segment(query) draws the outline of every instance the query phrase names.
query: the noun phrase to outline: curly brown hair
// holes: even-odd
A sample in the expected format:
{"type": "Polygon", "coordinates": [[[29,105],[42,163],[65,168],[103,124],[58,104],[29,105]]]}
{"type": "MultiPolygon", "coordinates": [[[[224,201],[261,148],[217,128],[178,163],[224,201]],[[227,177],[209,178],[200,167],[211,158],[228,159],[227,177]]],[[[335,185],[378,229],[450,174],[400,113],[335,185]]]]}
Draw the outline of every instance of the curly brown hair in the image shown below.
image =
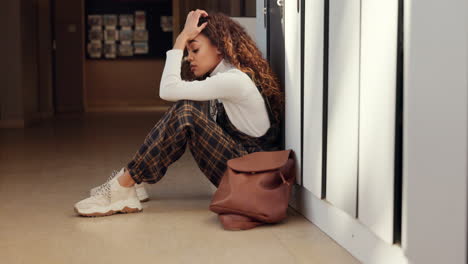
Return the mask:
{"type": "MultiPolygon", "coordinates": [[[[206,36],[219,51],[224,59],[249,76],[260,89],[261,93],[268,98],[274,115],[278,123],[280,122],[284,107],[284,95],[280,88],[279,80],[276,75],[271,69],[267,60],[263,58],[261,53],[252,39],[241,25],[223,13],[217,12],[212,13],[207,17],[208,23],[201,33],[206,36]]],[[[209,74],[196,78],[190,70],[190,66],[188,61],[184,60],[182,67],[182,79],[187,80],[204,80],[209,74]]],[[[187,56],[187,49],[183,53],[187,56]]]]}

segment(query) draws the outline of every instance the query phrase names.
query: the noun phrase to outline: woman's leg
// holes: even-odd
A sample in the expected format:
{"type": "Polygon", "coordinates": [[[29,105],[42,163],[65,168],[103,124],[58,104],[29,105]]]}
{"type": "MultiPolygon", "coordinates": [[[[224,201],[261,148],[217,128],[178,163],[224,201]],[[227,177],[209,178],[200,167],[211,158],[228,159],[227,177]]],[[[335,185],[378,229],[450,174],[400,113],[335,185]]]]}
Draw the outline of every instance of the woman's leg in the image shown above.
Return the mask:
{"type": "Polygon", "coordinates": [[[141,211],[142,207],[134,188],[125,186],[131,186],[136,182],[157,183],[164,175],[168,167],[183,154],[188,143],[191,151],[200,168],[213,184],[218,185],[226,167],[227,160],[247,153],[240,143],[235,142],[227,133],[202,110],[202,106],[198,102],[183,100],[174,104],[171,108],[153,128],[145,139],[144,143],[127,166],[127,173],[114,178],[102,185],[96,195],[82,200],[75,204],[75,211],[79,214],[85,216],[103,216],[110,215],[120,212],[128,213],[141,211]]]}
{"type": "Polygon", "coordinates": [[[202,172],[206,175],[211,182],[217,186],[226,167],[226,160],[247,154],[242,145],[236,142],[214,121],[203,110],[201,103],[189,100],[180,100],[171,107],[152,129],[145,139],[144,142],[131,161],[128,163],[127,168],[128,173],[126,177],[131,177],[135,183],[145,182],[150,183],[155,183],[162,179],[170,165],[179,159],[185,151],[188,142],[190,150],[202,172]]]}

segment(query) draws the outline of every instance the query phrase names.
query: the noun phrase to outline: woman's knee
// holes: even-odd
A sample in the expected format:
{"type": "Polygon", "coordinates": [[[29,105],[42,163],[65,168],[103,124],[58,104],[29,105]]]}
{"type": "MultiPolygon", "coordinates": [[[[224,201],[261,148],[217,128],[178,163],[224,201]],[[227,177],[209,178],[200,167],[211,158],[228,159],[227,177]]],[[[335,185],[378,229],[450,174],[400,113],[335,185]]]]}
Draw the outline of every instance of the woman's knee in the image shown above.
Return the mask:
{"type": "Polygon", "coordinates": [[[183,114],[190,114],[196,113],[198,114],[204,111],[202,111],[202,106],[201,102],[190,100],[180,100],[175,103],[175,108],[178,113],[183,114]]]}

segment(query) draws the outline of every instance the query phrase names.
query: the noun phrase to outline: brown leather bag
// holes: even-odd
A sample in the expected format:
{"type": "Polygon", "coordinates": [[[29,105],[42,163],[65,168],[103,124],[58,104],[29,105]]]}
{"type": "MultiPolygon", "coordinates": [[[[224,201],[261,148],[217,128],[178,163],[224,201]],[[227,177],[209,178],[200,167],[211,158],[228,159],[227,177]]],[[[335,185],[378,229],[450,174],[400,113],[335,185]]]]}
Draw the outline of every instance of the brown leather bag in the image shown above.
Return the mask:
{"type": "Polygon", "coordinates": [[[219,219],[223,225],[224,229],[231,230],[241,230],[250,229],[266,223],[276,223],[286,218],[288,205],[292,186],[295,182],[294,163],[293,154],[292,150],[283,150],[279,151],[270,151],[254,152],[238,158],[228,160],[227,164],[227,168],[216,191],[213,196],[209,209],[218,214],[219,219]]]}

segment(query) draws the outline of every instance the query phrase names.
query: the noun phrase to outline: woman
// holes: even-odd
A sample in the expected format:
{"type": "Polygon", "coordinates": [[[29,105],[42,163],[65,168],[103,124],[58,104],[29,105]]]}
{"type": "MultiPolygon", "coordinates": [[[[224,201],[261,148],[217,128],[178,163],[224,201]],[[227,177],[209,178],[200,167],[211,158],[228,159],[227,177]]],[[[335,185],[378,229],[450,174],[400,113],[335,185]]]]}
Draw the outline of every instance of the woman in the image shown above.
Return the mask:
{"type": "Polygon", "coordinates": [[[221,13],[208,16],[208,12],[198,9],[189,13],[183,30],[177,38],[173,48],[166,52],[167,57],[160,84],[160,98],[176,102],[161,118],[147,136],[143,144],[129,163],[105,183],[94,190],[91,196],[75,204],[75,211],[81,216],[104,216],[120,212],[125,213],[141,212],[142,208],[134,185],[144,183],[154,184],[164,176],[168,167],[182,156],[187,143],[200,169],[214,185],[218,186],[226,166],[227,160],[245,155],[257,151],[277,150],[280,118],[282,113],[284,99],[275,76],[253,41],[239,24],[221,13]],[[210,101],[210,113],[205,113],[202,101],[210,101]],[[183,62],[184,51],[187,56],[183,62]]]}

